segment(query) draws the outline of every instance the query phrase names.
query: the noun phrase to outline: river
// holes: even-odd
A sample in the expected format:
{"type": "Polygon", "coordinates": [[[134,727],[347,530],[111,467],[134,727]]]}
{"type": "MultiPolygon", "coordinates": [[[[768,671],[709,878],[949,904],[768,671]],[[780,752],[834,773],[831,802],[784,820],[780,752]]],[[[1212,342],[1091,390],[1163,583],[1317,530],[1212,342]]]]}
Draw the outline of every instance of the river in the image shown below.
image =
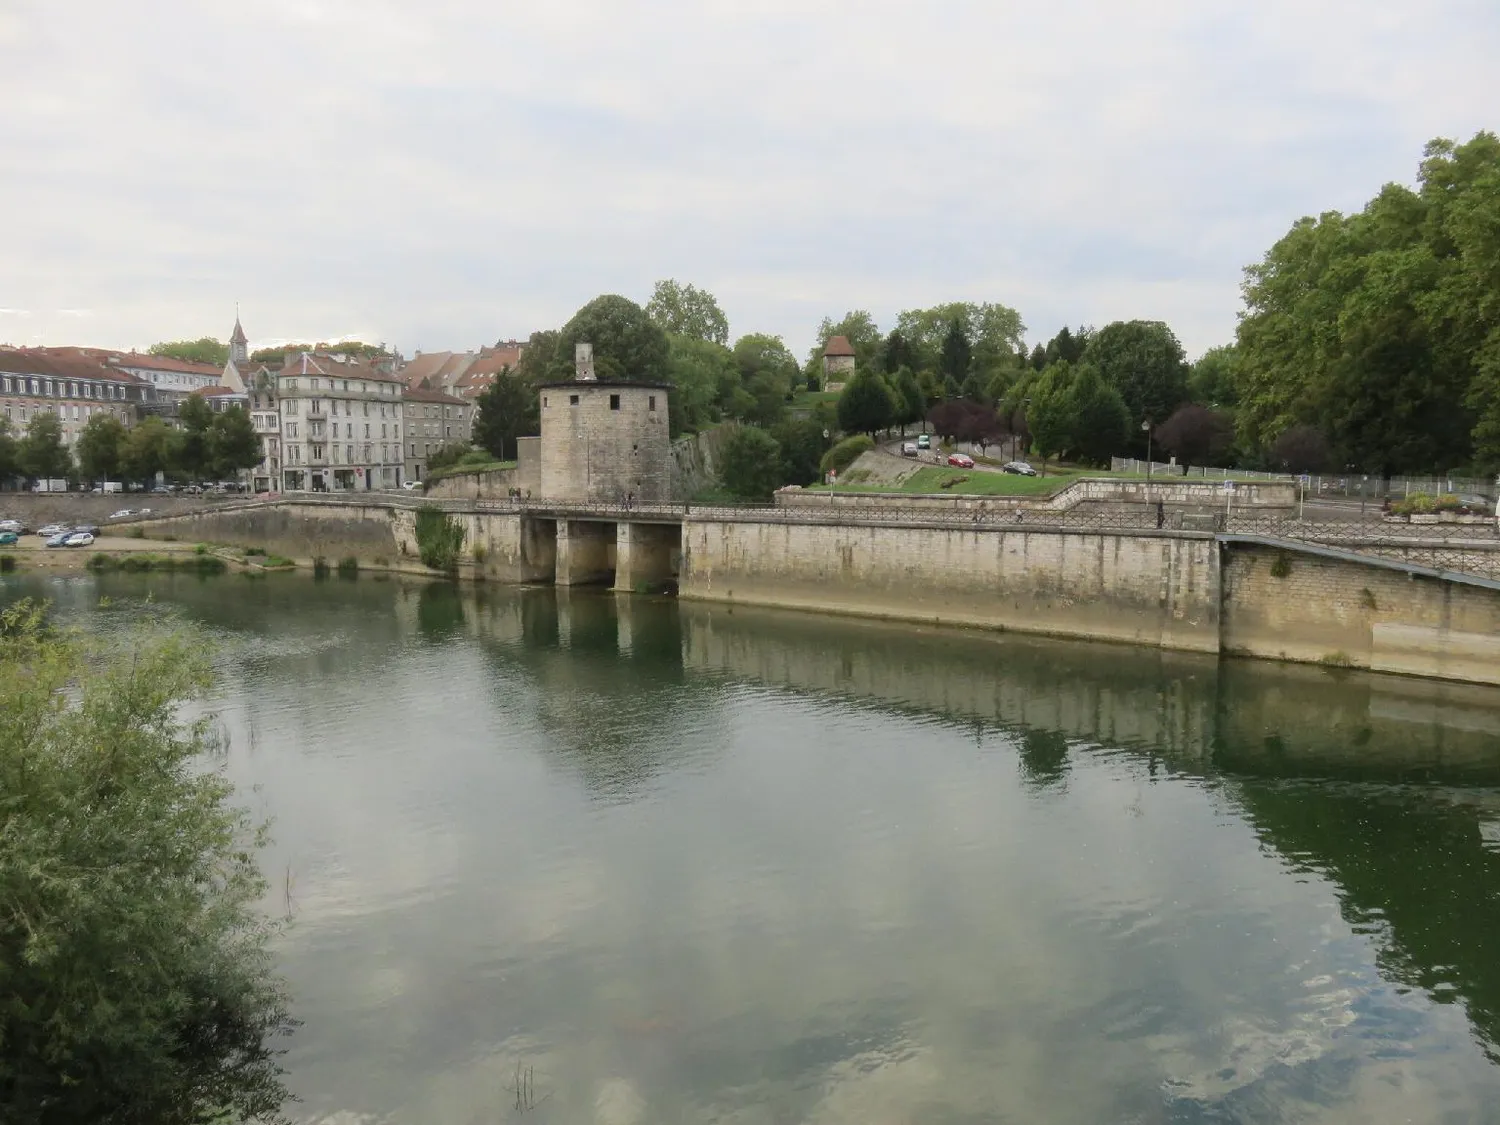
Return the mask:
{"type": "Polygon", "coordinates": [[[880,1123],[1500,1122],[1500,691],[1323,669],[567,591],[457,588],[386,580],[119,575],[4,578],[0,597],[40,596],[99,631],[162,616],[196,623],[214,640],[222,681],[212,704],[231,740],[225,767],[251,809],[272,822],[269,910],[291,919],[278,951],[301,1021],[285,1059],[300,1121],[324,1123],[880,1123]]]}

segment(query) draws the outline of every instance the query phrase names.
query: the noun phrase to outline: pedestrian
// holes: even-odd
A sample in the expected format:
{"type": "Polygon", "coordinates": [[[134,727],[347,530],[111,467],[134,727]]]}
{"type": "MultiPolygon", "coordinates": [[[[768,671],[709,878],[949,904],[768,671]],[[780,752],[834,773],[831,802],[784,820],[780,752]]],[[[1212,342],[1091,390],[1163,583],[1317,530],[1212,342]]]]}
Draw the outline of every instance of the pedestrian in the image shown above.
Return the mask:
{"type": "Polygon", "coordinates": [[[1158,501],[1156,505],[1156,527],[1159,529],[1163,528],[1165,519],[1164,508],[1164,502],[1158,501]]]}

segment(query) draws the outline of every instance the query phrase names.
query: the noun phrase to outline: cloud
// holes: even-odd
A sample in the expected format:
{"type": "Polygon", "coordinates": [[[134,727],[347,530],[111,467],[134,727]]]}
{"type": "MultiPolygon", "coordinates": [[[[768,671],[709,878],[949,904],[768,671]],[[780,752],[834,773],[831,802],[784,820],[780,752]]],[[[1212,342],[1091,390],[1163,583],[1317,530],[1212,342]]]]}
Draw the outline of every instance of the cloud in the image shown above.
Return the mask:
{"type": "MultiPolygon", "coordinates": [[[[557,324],[600,291],[646,296],[654,279],[673,275],[717,291],[736,331],[768,330],[805,349],[821,316],[863,306],[889,325],[898,309],[943,299],[999,300],[1019,308],[1035,341],[1068,324],[1143,315],[1170,321],[1193,352],[1232,335],[1240,272],[1301,214],[1358,207],[1387,180],[1411,180],[1425,140],[1491,127],[1481,108],[1500,103],[1500,13],[1477,0],[1292,3],[1067,0],[1049,5],[898,4],[885,0],[668,3],[280,0],[229,6],[159,0],[149,21],[103,0],[17,0],[1,19],[0,207],[28,221],[8,236],[0,289],[26,308],[93,308],[89,342],[120,345],[227,331],[238,299],[251,337],[307,340],[354,323],[407,350],[464,347],[557,324]]],[[[54,321],[48,337],[73,340],[76,326],[54,321]]]]}

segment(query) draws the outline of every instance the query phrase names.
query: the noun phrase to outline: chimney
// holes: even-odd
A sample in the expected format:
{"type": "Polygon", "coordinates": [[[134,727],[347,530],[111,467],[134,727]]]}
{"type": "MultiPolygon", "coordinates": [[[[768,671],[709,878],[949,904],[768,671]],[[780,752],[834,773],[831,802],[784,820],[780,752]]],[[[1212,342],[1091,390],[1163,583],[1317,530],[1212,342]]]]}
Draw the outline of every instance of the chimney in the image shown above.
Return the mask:
{"type": "Polygon", "coordinates": [[[593,360],[592,345],[588,342],[578,342],[575,347],[575,377],[577,381],[595,381],[596,377],[593,360]]]}

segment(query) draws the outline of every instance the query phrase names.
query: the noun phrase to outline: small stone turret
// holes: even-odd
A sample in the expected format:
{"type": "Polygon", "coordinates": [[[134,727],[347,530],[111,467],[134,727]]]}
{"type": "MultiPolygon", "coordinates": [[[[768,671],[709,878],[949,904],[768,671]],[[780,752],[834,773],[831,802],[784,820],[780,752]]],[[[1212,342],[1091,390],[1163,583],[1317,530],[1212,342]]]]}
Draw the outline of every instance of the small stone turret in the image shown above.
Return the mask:
{"type": "Polygon", "coordinates": [[[591,342],[578,342],[575,346],[575,377],[577,381],[590,382],[596,381],[592,347],[591,342]]]}

